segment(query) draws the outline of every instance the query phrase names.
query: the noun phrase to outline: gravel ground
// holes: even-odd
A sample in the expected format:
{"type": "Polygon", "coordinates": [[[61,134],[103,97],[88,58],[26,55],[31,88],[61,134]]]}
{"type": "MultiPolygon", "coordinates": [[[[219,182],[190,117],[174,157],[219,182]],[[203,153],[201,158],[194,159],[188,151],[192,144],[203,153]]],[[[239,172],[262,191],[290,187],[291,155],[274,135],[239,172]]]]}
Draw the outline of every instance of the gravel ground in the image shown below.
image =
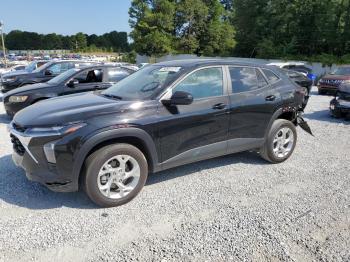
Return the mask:
{"type": "Polygon", "coordinates": [[[328,103],[332,97],[316,95],[315,89],[306,111],[305,117],[315,133],[315,138],[298,129],[299,139],[294,155],[285,163],[274,165],[263,162],[256,153],[240,153],[177,168],[150,176],[146,186],[137,198],[125,206],[108,209],[100,209],[93,205],[82,192],[64,194],[51,192],[41,185],[27,181],[22,170],[14,166],[11,160],[11,146],[6,129],[7,120],[2,108],[0,112],[0,261],[160,261],[231,261],[244,260],[275,261],[279,260],[294,261],[350,261],[350,123],[343,120],[335,120],[328,115],[328,103]]]}

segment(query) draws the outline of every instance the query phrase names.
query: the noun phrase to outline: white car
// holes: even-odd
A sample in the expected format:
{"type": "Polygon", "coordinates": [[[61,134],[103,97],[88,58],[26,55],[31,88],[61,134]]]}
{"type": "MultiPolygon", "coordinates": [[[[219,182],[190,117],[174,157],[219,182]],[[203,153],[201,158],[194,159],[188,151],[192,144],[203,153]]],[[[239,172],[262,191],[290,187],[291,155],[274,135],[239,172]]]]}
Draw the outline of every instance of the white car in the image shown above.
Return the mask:
{"type": "Polygon", "coordinates": [[[0,74],[3,74],[15,71],[24,70],[25,70],[26,66],[27,65],[21,64],[17,65],[11,66],[7,68],[0,68],[0,74]]]}

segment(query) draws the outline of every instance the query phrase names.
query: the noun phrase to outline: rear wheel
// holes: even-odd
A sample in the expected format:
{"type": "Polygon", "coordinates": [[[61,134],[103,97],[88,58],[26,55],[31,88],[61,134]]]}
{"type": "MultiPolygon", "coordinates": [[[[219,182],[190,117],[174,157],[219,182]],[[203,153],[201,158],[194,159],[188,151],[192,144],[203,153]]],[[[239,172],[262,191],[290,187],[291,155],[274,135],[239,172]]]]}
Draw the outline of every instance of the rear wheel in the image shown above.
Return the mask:
{"type": "Polygon", "coordinates": [[[293,123],[287,120],[281,119],[277,119],[273,124],[270,130],[264,145],[260,150],[260,155],[266,160],[272,163],[280,163],[288,159],[294,151],[297,140],[297,134],[296,129],[293,123]]]}
{"type": "Polygon", "coordinates": [[[91,200],[98,205],[102,207],[110,207],[122,205],[133,199],[142,189],[146,181],[148,173],[148,166],[144,154],[137,148],[128,144],[117,144],[106,146],[96,151],[88,157],[85,163],[85,176],[83,182],[85,191],[91,200]]]}

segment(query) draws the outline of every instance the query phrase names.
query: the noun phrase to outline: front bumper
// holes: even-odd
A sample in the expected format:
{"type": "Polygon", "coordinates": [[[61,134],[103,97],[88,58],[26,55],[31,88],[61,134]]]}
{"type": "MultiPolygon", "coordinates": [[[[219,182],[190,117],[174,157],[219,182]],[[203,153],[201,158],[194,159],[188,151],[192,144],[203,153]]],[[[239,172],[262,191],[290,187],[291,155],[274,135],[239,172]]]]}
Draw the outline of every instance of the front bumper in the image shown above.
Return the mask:
{"type": "MultiPolygon", "coordinates": [[[[27,136],[22,132],[17,131],[10,123],[9,130],[14,149],[12,157],[14,163],[25,170],[26,176],[29,180],[41,183],[53,191],[60,192],[73,192],[78,190],[78,178],[73,178],[71,174],[64,165],[62,169],[62,160],[59,165],[49,163],[46,158],[43,147],[44,143],[45,144],[58,138],[56,137],[41,137],[39,138],[27,136]]],[[[67,156],[65,156],[67,161],[68,162],[67,156]]]]}
{"type": "Polygon", "coordinates": [[[338,90],[338,86],[334,86],[328,85],[320,84],[317,86],[319,90],[329,93],[335,94],[338,90]]]}

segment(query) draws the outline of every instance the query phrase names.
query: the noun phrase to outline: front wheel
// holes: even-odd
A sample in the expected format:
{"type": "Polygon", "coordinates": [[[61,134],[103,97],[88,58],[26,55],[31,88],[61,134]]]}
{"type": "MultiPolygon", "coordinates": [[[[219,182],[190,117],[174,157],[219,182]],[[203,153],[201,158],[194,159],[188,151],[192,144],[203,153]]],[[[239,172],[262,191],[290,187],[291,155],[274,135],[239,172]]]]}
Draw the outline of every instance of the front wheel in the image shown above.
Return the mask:
{"type": "Polygon", "coordinates": [[[148,174],[148,167],[146,159],[142,152],[137,148],[129,144],[115,144],[106,146],[94,152],[86,159],[85,166],[85,176],[83,181],[83,185],[86,193],[93,202],[102,207],[112,207],[122,205],[132,200],[142,189],[146,181],[148,174]]]}
{"type": "Polygon", "coordinates": [[[266,160],[272,163],[280,163],[286,160],[290,157],[294,150],[296,145],[297,139],[297,134],[295,126],[292,122],[282,119],[277,119],[272,125],[265,142],[263,147],[260,150],[260,155],[266,160]]]}

